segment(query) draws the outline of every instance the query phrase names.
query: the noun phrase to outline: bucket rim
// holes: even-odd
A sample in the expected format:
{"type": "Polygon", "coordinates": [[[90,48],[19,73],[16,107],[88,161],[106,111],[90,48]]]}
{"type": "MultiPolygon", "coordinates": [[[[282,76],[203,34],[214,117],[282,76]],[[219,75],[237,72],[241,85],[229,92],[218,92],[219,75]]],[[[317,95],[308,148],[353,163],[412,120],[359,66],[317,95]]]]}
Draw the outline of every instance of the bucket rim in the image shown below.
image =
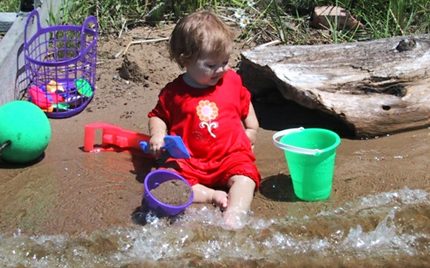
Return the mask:
{"type": "MultiPolygon", "coordinates": [[[[164,169],[158,169],[152,171],[147,174],[144,180],[144,195],[147,199],[146,201],[149,207],[156,210],[161,210],[163,214],[169,216],[173,216],[183,211],[193,203],[194,198],[194,194],[192,190],[191,190],[190,195],[188,199],[185,203],[178,205],[174,205],[166,203],[161,201],[152,194],[150,190],[154,189],[150,187],[150,180],[154,180],[154,177],[161,176],[166,176],[160,183],[165,181],[174,180],[179,180],[183,182],[191,189],[191,185],[187,180],[178,173],[170,170],[164,169]]],[[[156,178],[157,182],[159,180],[156,178]]]]}
{"type": "Polygon", "coordinates": [[[296,153],[308,155],[317,156],[323,153],[336,149],[340,145],[341,141],[340,136],[335,132],[328,129],[320,128],[309,128],[300,127],[296,128],[291,128],[276,132],[272,137],[274,145],[279,148],[285,151],[295,152],[296,153]],[[335,138],[335,142],[331,145],[323,149],[311,149],[299,147],[282,143],[280,140],[285,136],[295,133],[304,131],[318,131],[328,133],[335,138]]]}

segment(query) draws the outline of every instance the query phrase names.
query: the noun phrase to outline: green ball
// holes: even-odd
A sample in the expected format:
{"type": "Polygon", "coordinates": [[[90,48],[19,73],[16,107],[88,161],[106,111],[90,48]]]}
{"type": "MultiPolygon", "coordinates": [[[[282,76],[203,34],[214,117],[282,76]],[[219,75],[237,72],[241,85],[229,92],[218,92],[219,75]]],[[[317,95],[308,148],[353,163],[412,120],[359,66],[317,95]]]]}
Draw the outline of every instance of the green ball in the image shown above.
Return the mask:
{"type": "Polygon", "coordinates": [[[49,120],[43,111],[36,105],[28,101],[12,101],[0,107],[0,145],[10,140],[11,144],[4,149],[0,154],[0,157],[5,161],[13,163],[28,163],[33,161],[42,155],[49,143],[51,138],[51,128],[49,120]]]}

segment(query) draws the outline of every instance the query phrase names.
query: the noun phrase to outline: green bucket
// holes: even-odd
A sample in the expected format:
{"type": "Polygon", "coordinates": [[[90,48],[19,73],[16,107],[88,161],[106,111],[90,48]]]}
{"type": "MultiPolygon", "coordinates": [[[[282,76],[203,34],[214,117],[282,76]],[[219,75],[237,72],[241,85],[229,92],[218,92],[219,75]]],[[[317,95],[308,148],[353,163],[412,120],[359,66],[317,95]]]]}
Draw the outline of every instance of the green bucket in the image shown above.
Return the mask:
{"type": "Polygon", "coordinates": [[[339,135],[332,131],[326,129],[316,128],[295,128],[281,131],[274,134],[273,139],[275,146],[284,150],[286,160],[290,173],[292,179],[294,192],[299,199],[307,201],[315,201],[328,199],[331,193],[337,147],[339,146],[341,141],[339,135]]]}

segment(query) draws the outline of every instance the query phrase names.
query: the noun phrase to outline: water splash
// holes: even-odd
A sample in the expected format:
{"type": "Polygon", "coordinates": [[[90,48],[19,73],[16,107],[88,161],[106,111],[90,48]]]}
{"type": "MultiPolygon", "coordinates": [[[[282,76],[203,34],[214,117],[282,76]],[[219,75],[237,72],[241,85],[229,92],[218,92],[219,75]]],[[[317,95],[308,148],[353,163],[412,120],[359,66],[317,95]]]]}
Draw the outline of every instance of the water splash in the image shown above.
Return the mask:
{"type": "Polygon", "coordinates": [[[428,227],[430,206],[429,194],[422,190],[413,190],[405,188],[399,191],[383,193],[362,198],[331,211],[323,211],[314,216],[299,218],[285,217],[267,220],[250,216],[243,229],[237,231],[225,230],[222,225],[222,216],[219,211],[205,207],[197,208],[191,207],[186,214],[173,221],[149,215],[146,225],[132,228],[119,228],[74,236],[61,235],[51,236],[26,236],[18,231],[12,236],[0,235],[0,265],[4,267],[24,266],[29,267],[71,267],[118,266],[134,264],[154,266],[161,263],[178,266],[214,264],[239,264],[244,261],[275,264],[296,263],[303,264],[313,259],[315,263],[332,261],[333,265],[339,264],[338,256],[345,256],[349,260],[369,260],[373,263],[378,260],[391,259],[398,261],[411,261],[407,257],[425,259],[430,248],[430,231],[428,227]]]}
{"type": "Polygon", "coordinates": [[[358,225],[350,230],[346,238],[341,243],[342,249],[347,252],[353,250],[362,254],[370,255],[378,252],[377,254],[395,254],[399,252],[405,253],[409,255],[415,255],[416,251],[413,246],[416,238],[414,235],[402,234],[398,234],[396,230],[396,226],[394,222],[395,212],[398,208],[393,208],[388,214],[377,226],[375,229],[365,232],[362,227],[358,225]]]}

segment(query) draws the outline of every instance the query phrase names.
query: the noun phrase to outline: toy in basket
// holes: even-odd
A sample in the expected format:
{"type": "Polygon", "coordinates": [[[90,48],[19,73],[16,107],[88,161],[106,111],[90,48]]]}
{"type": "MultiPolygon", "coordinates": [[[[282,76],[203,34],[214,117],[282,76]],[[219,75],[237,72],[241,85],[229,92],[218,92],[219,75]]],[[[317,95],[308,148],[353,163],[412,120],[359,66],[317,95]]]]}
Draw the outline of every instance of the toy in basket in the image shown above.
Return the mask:
{"type": "Polygon", "coordinates": [[[98,30],[97,19],[93,16],[88,16],[82,25],[62,25],[41,27],[39,15],[37,10],[33,10],[28,16],[24,33],[24,53],[26,73],[29,84],[27,92],[30,100],[44,110],[49,118],[66,118],[79,113],[87,106],[94,96],[96,76],[96,61],[98,30]],[[28,36],[31,26],[34,22],[36,30],[32,36],[28,36]]]}

